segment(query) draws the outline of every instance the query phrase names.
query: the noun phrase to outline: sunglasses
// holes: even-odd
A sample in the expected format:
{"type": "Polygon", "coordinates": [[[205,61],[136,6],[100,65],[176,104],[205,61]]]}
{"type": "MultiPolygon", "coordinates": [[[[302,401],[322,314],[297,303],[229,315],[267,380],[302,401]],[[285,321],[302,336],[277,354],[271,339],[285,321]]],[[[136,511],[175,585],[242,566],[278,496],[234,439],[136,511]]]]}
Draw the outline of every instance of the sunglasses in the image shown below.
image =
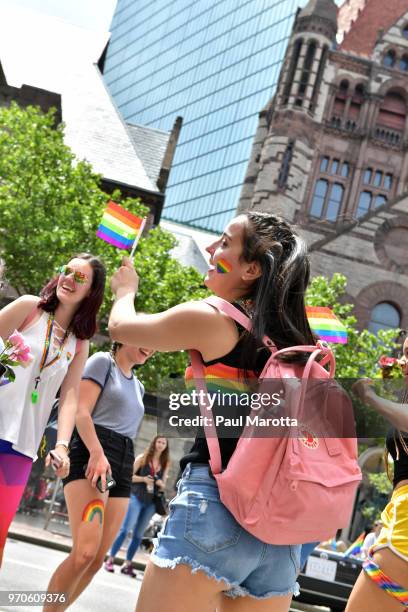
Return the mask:
{"type": "Polygon", "coordinates": [[[74,269],[66,265],[65,265],[60,268],[60,273],[64,276],[68,276],[72,274],[74,279],[75,283],[82,285],[82,284],[86,284],[89,279],[88,275],[80,271],[74,269]]]}

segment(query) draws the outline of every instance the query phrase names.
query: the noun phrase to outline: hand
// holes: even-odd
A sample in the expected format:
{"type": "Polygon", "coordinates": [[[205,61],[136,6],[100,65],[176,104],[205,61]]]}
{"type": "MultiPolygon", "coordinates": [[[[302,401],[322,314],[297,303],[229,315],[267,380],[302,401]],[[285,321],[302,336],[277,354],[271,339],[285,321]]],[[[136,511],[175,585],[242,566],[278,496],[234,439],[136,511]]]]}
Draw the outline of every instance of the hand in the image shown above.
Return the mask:
{"type": "Polygon", "coordinates": [[[144,481],[145,484],[151,484],[153,480],[153,478],[149,475],[147,476],[145,476],[143,481],[144,481]]]}
{"type": "Polygon", "coordinates": [[[136,294],[138,290],[139,278],[130,259],[127,257],[123,257],[122,264],[112,277],[110,283],[112,291],[115,295],[120,292],[121,294],[132,293],[136,294]]]}
{"type": "Polygon", "coordinates": [[[106,489],[106,476],[107,472],[111,472],[111,468],[109,463],[102,449],[95,452],[91,452],[86,471],[85,472],[85,476],[89,481],[92,487],[96,489],[96,484],[100,476],[101,478],[103,491],[107,490],[106,489]]]}
{"type": "MultiPolygon", "coordinates": [[[[59,468],[55,472],[56,476],[61,478],[65,478],[68,476],[70,468],[70,462],[67,450],[64,446],[59,445],[56,449],[53,449],[53,452],[61,458],[61,464],[59,468]]],[[[51,465],[51,456],[49,452],[45,461],[45,466],[48,467],[51,465]]]]}
{"type": "Polygon", "coordinates": [[[161,488],[159,489],[164,489],[165,487],[165,486],[164,482],[160,479],[157,479],[155,483],[157,487],[161,488]]]}
{"type": "Polygon", "coordinates": [[[366,378],[365,379],[361,379],[357,381],[352,385],[351,389],[354,394],[360,399],[365,402],[369,394],[373,392],[372,386],[374,382],[370,379],[366,378]]]}

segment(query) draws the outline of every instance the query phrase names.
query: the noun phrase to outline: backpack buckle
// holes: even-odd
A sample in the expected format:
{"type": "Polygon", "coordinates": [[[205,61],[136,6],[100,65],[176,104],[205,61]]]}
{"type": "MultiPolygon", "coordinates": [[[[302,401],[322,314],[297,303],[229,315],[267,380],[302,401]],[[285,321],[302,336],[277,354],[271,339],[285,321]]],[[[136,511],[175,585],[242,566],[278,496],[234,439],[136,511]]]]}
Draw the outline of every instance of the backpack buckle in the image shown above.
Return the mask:
{"type": "Polygon", "coordinates": [[[326,351],[330,351],[331,349],[327,341],[322,340],[318,340],[316,343],[316,346],[322,350],[326,351]]]}

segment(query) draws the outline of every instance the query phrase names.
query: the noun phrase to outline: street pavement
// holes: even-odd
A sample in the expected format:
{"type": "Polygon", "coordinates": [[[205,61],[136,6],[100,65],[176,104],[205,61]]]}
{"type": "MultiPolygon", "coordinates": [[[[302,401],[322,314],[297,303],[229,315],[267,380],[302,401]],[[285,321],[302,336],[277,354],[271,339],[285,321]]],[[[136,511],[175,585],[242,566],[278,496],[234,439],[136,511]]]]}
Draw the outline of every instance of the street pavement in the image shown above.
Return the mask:
{"type": "MultiPolygon", "coordinates": [[[[65,552],[9,538],[5,548],[4,560],[0,577],[0,599],[3,591],[45,591],[50,577],[55,569],[66,556],[65,552]]],[[[75,612],[99,612],[104,609],[113,612],[133,612],[140,589],[143,572],[138,571],[137,579],[122,575],[116,566],[116,572],[112,575],[101,569],[97,574],[92,582],[82,595],[68,610],[75,612]]],[[[6,606],[1,601],[0,612],[35,612],[40,607],[19,605],[13,606],[6,606]]],[[[291,610],[314,611],[324,612],[327,608],[321,608],[294,603],[291,610]]],[[[182,610],[180,607],[180,612],[189,612],[182,610]]]]}

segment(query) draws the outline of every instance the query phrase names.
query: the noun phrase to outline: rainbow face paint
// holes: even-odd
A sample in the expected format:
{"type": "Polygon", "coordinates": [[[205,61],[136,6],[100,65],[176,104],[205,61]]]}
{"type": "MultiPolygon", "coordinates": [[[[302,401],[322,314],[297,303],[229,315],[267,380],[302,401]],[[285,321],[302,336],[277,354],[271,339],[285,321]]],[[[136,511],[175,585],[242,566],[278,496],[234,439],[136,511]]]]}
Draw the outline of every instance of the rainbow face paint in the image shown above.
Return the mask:
{"type": "Polygon", "coordinates": [[[95,517],[99,517],[101,527],[103,526],[104,518],[104,506],[103,502],[99,499],[94,499],[86,505],[82,515],[82,521],[85,522],[91,523],[95,517]]]}
{"type": "Polygon", "coordinates": [[[217,268],[217,272],[223,274],[231,272],[232,268],[232,266],[229,262],[222,258],[218,260],[216,270],[217,268]]]}
{"type": "Polygon", "coordinates": [[[66,265],[65,265],[60,268],[60,273],[64,276],[68,276],[73,273],[73,277],[76,284],[82,285],[87,283],[89,279],[87,274],[84,273],[80,271],[74,269],[66,265]]]}

